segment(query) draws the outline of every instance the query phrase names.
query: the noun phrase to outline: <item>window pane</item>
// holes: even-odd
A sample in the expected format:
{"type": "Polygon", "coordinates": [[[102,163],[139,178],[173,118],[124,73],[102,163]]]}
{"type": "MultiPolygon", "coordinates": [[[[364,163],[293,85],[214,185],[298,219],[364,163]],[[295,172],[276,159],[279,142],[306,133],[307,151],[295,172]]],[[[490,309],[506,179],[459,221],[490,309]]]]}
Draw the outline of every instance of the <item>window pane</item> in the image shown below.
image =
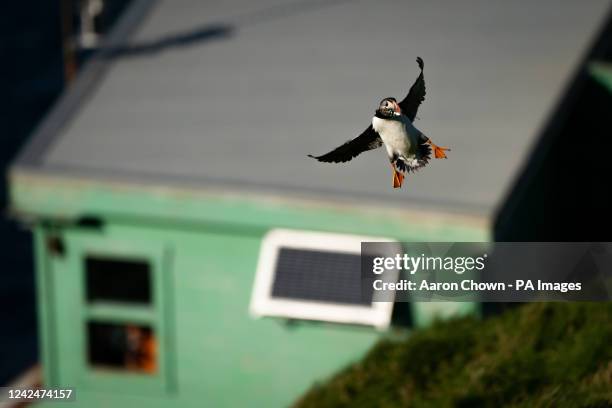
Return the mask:
{"type": "Polygon", "coordinates": [[[149,264],[145,261],[110,258],[105,258],[89,256],[85,258],[86,284],[87,301],[115,301],[146,304],[151,303],[151,277],[149,264]]]}
{"type": "Polygon", "coordinates": [[[130,324],[117,324],[111,323],[89,322],[87,327],[88,335],[88,361],[90,365],[105,368],[148,373],[155,373],[157,369],[157,348],[155,336],[151,328],[146,326],[130,324]]]}

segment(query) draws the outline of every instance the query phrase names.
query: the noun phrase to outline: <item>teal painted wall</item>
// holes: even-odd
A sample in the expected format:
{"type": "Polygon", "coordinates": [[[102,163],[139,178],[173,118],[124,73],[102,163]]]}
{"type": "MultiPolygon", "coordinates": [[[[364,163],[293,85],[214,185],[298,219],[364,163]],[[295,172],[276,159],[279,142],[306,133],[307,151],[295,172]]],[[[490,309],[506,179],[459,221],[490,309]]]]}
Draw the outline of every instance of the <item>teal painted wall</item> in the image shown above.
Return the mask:
{"type": "MultiPolygon", "coordinates": [[[[77,404],[67,403],[67,407],[147,406],[166,407],[172,402],[181,406],[287,406],[316,381],[321,381],[360,357],[382,336],[406,335],[406,328],[396,328],[383,333],[372,328],[317,322],[289,322],[274,318],[252,319],[248,311],[261,239],[269,229],[280,227],[384,236],[405,241],[482,241],[487,239],[486,228],[459,217],[431,217],[426,214],[412,215],[392,209],[369,209],[351,205],[336,205],[303,201],[158,190],[151,191],[123,186],[103,187],[90,183],[26,179],[13,183],[13,209],[22,219],[32,221],[35,233],[42,354],[46,385],[77,387],[77,404]],[[159,368],[156,375],[134,374],[92,369],[87,365],[85,324],[89,321],[136,322],[153,326],[159,342],[159,368]],[[85,255],[149,258],[154,278],[154,307],[136,307],[110,303],[87,303],[84,292],[83,260],[85,255]],[[46,241],[51,235],[61,238],[66,248],[63,256],[47,252],[46,241]],[[75,221],[84,215],[97,217],[103,222],[101,228],[81,228],[75,221]]],[[[473,313],[475,305],[468,303],[410,304],[417,324],[426,325],[436,314],[473,313]]]]}
{"type": "Polygon", "coordinates": [[[63,228],[55,233],[65,242],[66,256],[48,256],[48,269],[42,272],[51,286],[52,305],[51,332],[48,336],[52,385],[77,386],[79,406],[123,406],[125,396],[134,396],[127,399],[153,395],[164,400],[168,398],[185,405],[201,406],[203,400],[214,406],[247,406],[257,401],[268,406],[285,406],[311,385],[314,380],[324,378],[363,354],[380,335],[374,329],[308,322],[291,325],[280,319],[254,319],[249,316],[248,309],[260,239],[258,235],[223,234],[194,230],[165,230],[141,226],[107,225],[102,232],[63,228]],[[109,372],[94,376],[85,361],[86,349],[85,322],[90,320],[110,321],[152,322],[163,345],[160,373],[154,381],[147,381],[147,375],[113,373],[109,372]],[[159,293],[156,297],[157,310],[148,311],[138,307],[115,305],[88,305],[85,300],[81,266],[84,253],[121,257],[146,257],[148,250],[157,265],[162,265],[159,293]]]}

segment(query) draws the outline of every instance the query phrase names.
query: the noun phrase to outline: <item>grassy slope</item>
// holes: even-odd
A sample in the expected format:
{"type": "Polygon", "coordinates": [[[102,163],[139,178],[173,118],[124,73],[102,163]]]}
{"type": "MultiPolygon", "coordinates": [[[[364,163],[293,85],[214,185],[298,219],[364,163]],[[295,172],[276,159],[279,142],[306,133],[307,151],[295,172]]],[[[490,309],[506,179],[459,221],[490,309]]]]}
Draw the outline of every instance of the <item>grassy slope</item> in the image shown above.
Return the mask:
{"type": "Polygon", "coordinates": [[[297,402],[297,407],[433,407],[448,406],[465,407],[534,406],[577,407],[612,407],[612,303],[589,304],[585,303],[533,303],[507,312],[503,315],[481,321],[469,318],[440,323],[431,328],[416,332],[408,340],[401,342],[384,341],[375,346],[362,361],[344,370],[325,384],[317,385],[297,402]]]}

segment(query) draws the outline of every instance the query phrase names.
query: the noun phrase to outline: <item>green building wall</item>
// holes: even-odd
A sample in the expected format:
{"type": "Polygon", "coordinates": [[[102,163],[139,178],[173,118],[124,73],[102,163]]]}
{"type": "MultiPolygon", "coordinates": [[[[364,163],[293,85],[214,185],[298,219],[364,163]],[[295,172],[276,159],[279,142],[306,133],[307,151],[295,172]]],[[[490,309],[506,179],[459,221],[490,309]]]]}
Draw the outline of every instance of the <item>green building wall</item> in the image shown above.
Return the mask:
{"type": "MultiPolygon", "coordinates": [[[[12,204],[16,215],[32,226],[35,238],[42,359],[46,385],[77,388],[77,402],[65,405],[91,407],[128,406],[167,407],[170,403],[182,406],[287,406],[316,381],[323,380],[362,355],[382,336],[404,336],[409,331],[403,326],[382,333],[372,328],[319,322],[295,321],[273,318],[253,319],[248,312],[261,238],[271,228],[288,228],[383,236],[403,241],[484,241],[488,238],[486,225],[470,217],[443,216],[355,205],[335,204],[305,199],[292,199],[245,194],[152,188],[140,185],[99,183],[85,180],[56,178],[18,174],[13,176],[12,204]],[[152,327],[158,339],[159,366],[155,376],[89,368],[86,356],[86,325],[88,321],[141,323],[152,327]],[[154,302],[149,306],[130,306],[118,303],[86,302],[83,272],[85,254],[147,259],[152,267],[154,302]],[[50,237],[63,242],[63,254],[48,250],[50,237]],[[100,222],[93,224],[81,221],[93,217],[100,222]]],[[[408,307],[417,325],[426,325],[439,313],[475,313],[475,305],[470,303],[414,304],[397,303],[395,308],[408,307]]]]}

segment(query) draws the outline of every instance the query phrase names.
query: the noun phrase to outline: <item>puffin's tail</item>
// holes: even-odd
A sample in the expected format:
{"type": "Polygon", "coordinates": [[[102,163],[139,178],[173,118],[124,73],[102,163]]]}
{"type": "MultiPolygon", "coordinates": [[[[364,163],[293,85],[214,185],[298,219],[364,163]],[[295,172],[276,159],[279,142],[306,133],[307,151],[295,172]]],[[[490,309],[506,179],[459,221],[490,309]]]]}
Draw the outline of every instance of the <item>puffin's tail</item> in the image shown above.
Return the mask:
{"type": "Polygon", "coordinates": [[[428,163],[431,156],[431,150],[429,146],[423,144],[419,146],[415,159],[414,157],[409,159],[402,156],[396,159],[394,163],[396,168],[398,172],[407,173],[414,172],[426,166],[428,163]]]}

